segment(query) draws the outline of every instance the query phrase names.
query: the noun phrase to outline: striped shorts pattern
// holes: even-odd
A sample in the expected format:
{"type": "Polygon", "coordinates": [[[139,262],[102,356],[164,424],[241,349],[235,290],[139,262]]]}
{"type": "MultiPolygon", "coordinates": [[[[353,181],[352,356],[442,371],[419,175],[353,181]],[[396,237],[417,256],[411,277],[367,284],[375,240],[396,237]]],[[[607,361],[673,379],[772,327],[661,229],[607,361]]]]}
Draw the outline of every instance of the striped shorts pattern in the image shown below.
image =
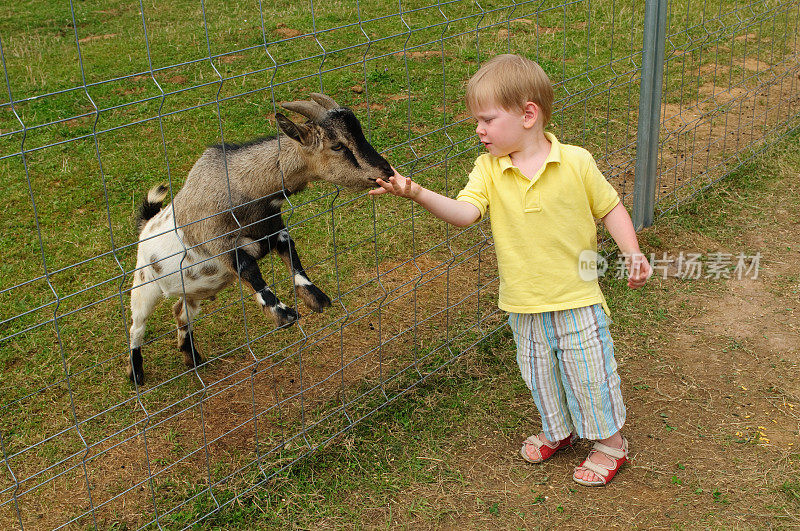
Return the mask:
{"type": "Polygon", "coordinates": [[[612,339],[609,332],[607,318],[600,304],[581,308],[532,314],[510,313],[509,322],[517,347],[517,359],[523,378],[531,392],[542,420],[542,431],[550,441],[562,440],[574,431],[582,438],[595,440],[608,438],[621,429],[625,421],[626,413],[622,398],[612,339]]]}

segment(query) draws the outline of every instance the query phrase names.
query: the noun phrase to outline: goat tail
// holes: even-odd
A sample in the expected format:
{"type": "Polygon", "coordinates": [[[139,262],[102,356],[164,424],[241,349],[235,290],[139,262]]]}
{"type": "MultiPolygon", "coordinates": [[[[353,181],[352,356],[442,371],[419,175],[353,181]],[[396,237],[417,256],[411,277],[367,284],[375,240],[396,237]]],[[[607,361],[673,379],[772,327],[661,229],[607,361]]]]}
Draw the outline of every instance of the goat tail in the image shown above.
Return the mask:
{"type": "Polygon", "coordinates": [[[147,196],[140,206],[136,221],[136,225],[140,234],[143,229],[148,220],[149,220],[161,211],[162,207],[162,202],[169,192],[169,188],[162,184],[159,184],[148,191],[147,196]]]}

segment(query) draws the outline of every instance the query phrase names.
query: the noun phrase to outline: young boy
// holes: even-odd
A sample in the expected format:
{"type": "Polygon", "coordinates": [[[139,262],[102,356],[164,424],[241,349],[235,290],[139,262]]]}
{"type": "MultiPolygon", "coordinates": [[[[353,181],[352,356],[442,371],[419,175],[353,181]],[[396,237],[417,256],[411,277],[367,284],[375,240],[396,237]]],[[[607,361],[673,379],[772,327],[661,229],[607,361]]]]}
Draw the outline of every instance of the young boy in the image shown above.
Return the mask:
{"type": "Polygon", "coordinates": [[[579,264],[582,255],[592,257],[597,248],[595,218],[600,218],[626,258],[629,273],[628,286],[635,289],[644,285],[652,270],[641,252],[632,222],[613,187],[603,178],[590,153],[579,147],[560,144],[553,134],[544,131],[551,115],[554,93],[548,77],[537,63],[519,56],[504,54],[489,60],[469,81],[466,93],[467,108],[478,121],[476,132],[488,152],[478,157],[465,188],[452,200],[396,173],[386,182],[378,179],[379,188],[369,192],[374,195],[389,193],[414,200],[440,219],[457,226],[467,226],[478,221],[491,209],[490,219],[500,278],[499,307],[507,312],[517,347],[517,361],[542,419],[542,432],[525,440],[520,452],[524,460],[538,464],[580,437],[597,441],[584,462],[574,470],[573,479],[582,485],[601,486],[609,482],[628,457],[628,441],[619,433],[626,419],[607,318],[609,311],[595,275],[589,280],[579,264]]]}

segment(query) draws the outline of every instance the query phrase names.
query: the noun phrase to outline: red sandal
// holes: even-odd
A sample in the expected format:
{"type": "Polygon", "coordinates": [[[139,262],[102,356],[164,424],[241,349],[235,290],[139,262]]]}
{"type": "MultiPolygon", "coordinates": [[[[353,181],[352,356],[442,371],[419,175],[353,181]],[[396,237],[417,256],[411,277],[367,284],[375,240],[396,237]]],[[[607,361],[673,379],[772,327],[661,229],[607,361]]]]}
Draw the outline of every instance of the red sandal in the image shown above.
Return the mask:
{"type": "Polygon", "coordinates": [[[521,449],[520,454],[525,461],[536,464],[541,462],[549,458],[557,451],[561,449],[572,445],[577,436],[571,433],[567,438],[557,442],[554,447],[542,441],[537,435],[532,435],[525,440],[521,449]],[[538,460],[528,456],[527,450],[529,446],[533,446],[539,456],[538,460]]]}
{"type": "Polygon", "coordinates": [[[576,467],[575,472],[582,468],[593,472],[599,479],[592,481],[577,478],[573,472],[573,480],[577,483],[587,486],[604,486],[609,483],[614,476],[621,467],[628,459],[628,442],[623,436],[623,441],[622,448],[613,448],[598,442],[595,443],[590,451],[589,455],[579,467],[576,467]],[[604,454],[616,463],[610,468],[603,464],[592,462],[590,458],[594,452],[599,452],[604,454]]]}

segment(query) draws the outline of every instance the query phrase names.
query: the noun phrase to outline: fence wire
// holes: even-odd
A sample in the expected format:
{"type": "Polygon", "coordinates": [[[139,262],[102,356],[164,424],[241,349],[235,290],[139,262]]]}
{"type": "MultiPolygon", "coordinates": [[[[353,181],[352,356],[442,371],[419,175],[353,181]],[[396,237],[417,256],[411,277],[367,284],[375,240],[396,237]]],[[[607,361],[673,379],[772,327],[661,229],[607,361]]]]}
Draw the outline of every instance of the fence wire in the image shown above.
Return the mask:
{"type": "MultiPolygon", "coordinates": [[[[633,193],[644,8],[634,0],[491,2],[471,1],[265,2],[236,3],[142,0],[138,3],[35,2],[12,7],[0,16],[0,51],[6,90],[0,101],[0,177],[9,200],[1,218],[0,351],[0,444],[4,465],[0,480],[0,524],[3,528],[126,527],[186,528],[259,489],[309,453],[338,441],[354,425],[415,388],[504,326],[496,301],[498,280],[489,230],[485,222],[461,230],[447,226],[408,202],[373,197],[329,184],[317,184],[285,201],[282,216],[310,275],[334,302],[323,314],[312,314],[297,300],[290,273],[270,254],[260,264],[268,285],[303,317],[290,329],[275,329],[239,280],[192,318],[193,339],[207,360],[188,370],[175,354],[176,326],[165,303],[150,317],[144,350],[147,381],[139,386],[127,380],[131,285],[137,273],[134,211],[152,185],[167,183],[172,198],[206,145],[240,142],[275,132],[280,102],[307,99],[310,92],[324,92],[355,111],[370,142],[402,173],[452,197],[463,185],[480,146],[462,100],[464,83],[482,62],[498,53],[520,53],[540,62],[555,83],[556,101],[551,128],[561,141],[586,146],[629,207],[633,193]]],[[[656,208],[661,215],[713,184],[798,125],[798,30],[800,1],[674,0],[669,5],[656,208]]],[[[236,215],[232,207],[213,215],[236,215]]],[[[201,244],[183,245],[182,255],[201,244]]]]}
{"type": "Polygon", "coordinates": [[[710,186],[771,145],[774,141],[797,127],[798,97],[798,20],[798,3],[789,1],[775,2],[740,2],[728,3],[670,2],[667,35],[658,176],[656,197],[657,213],[663,215],[710,186]]]}

